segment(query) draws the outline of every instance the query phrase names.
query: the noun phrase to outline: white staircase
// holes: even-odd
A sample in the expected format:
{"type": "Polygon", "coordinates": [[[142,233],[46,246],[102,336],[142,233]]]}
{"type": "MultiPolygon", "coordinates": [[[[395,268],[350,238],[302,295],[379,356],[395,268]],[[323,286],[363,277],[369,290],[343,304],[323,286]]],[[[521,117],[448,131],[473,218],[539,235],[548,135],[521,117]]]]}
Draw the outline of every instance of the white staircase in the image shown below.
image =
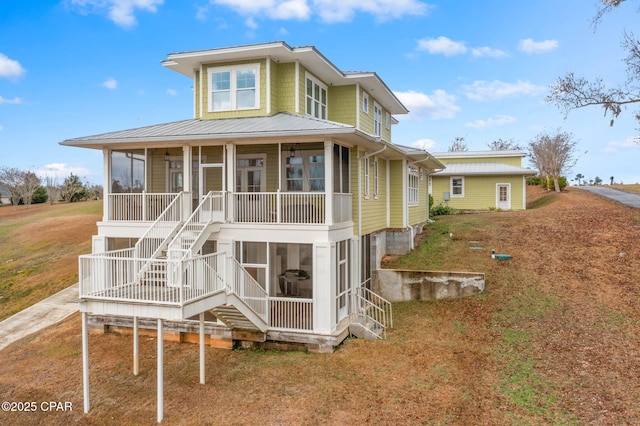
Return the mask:
{"type": "Polygon", "coordinates": [[[355,318],[349,326],[349,332],[356,337],[369,340],[386,339],[386,330],[393,327],[393,320],[391,303],[382,297],[365,287],[358,287],[353,294],[353,311],[355,314],[355,318]]]}

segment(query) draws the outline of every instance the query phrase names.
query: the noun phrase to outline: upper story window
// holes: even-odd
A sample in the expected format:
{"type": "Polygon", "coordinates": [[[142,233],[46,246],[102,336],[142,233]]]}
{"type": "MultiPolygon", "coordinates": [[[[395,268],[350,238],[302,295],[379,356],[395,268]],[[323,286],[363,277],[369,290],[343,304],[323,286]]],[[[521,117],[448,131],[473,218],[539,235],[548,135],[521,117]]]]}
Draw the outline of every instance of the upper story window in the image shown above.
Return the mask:
{"type": "Polygon", "coordinates": [[[408,205],[417,205],[419,201],[419,172],[418,168],[414,167],[408,167],[408,181],[407,179],[408,186],[408,205]]]}
{"type": "Polygon", "coordinates": [[[376,103],[374,101],[374,134],[377,136],[381,136],[382,120],[382,110],[380,106],[376,103]]]}
{"type": "Polygon", "coordinates": [[[210,81],[210,85],[209,110],[214,112],[253,109],[259,108],[259,64],[248,64],[226,67],[218,67],[209,69],[210,81]]]}
{"type": "Polygon", "coordinates": [[[385,121],[385,125],[386,129],[390,129],[391,127],[391,114],[388,112],[385,113],[386,118],[385,121]]]}
{"type": "Polygon", "coordinates": [[[365,92],[363,92],[363,102],[362,106],[363,112],[368,114],[369,110],[369,97],[367,93],[365,92]]]}
{"type": "Polygon", "coordinates": [[[314,117],[325,120],[327,119],[327,87],[311,76],[307,74],[306,79],[306,113],[314,117]]]}

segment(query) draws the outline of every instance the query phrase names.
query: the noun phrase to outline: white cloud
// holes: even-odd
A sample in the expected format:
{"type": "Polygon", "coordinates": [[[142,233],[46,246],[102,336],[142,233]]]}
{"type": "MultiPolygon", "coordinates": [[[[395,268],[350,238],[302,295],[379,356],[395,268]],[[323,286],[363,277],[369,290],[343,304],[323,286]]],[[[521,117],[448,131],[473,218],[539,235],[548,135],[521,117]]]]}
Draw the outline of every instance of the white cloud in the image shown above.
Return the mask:
{"type": "Polygon", "coordinates": [[[166,93],[172,96],[177,96],[178,94],[178,92],[174,89],[168,89],[167,88],[166,93]]]}
{"type": "Polygon", "coordinates": [[[463,86],[466,92],[466,96],[470,99],[480,101],[485,101],[491,99],[496,99],[519,95],[538,95],[546,92],[547,88],[542,86],[538,86],[527,81],[521,81],[519,80],[515,83],[509,83],[496,80],[492,82],[478,80],[472,84],[463,86]]]}
{"type": "Polygon", "coordinates": [[[69,177],[71,173],[78,176],[83,179],[97,174],[92,171],[79,164],[55,163],[47,164],[35,170],[36,175],[43,179],[47,177],[53,177],[57,179],[59,184],[62,184],[65,178],[69,177]]]}
{"type": "Polygon", "coordinates": [[[520,40],[518,49],[526,53],[543,53],[548,52],[555,49],[559,47],[559,42],[556,40],[546,40],[538,42],[535,41],[530,38],[526,39],[520,40]]]}
{"type": "MultiPolygon", "coordinates": [[[[358,0],[210,0],[211,4],[227,7],[242,15],[284,20],[308,20],[315,14],[323,21],[327,23],[346,22],[350,21],[356,13],[362,12],[371,14],[379,21],[384,21],[390,19],[396,19],[406,15],[422,15],[428,12],[430,6],[417,0],[370,0],[366,1],[358,0]]],[[[199,10],[197,16],[203,16],[204,12],[199,10]]]]}
{"type": "Polygon", "coordinates": [[[619,141],[609,141],[605,147],[603,148],[603,152],[610,154],[618,153],[622,150],[636,149],[640,149],[640,142],[637,138],[630,137],[625,140],[621,142],[619,141]]]}
{"type": "Polygon", "coordinates": [[[124,28],[134,27],[137,23],[135,15],[136,9],[143,10],[154,13],[157,11],[157,7],[163,4],[164,0],[66,0],[66,5],[78,13],[85,15],[91,13],[104,14],[106,10],[108,18],[116,24],[124,28]]]}
{"type": "Polygon", "coordinates": [[[481,130],[504,125],[512,123],[516,121],[515,117],[507,115],[498,115],[495,117],[484,120],[474,120],[476,121],[466,123],[465,126],[481,130]]]}
{"type": "Polygon", "coordinates": [[[415,141],[410,145],[414,148],[422,149],[425,150],[429,150],[433,148],[436,144],[435,140],[430,139],[426,138],[424,139],[420,139],[415,141]]]}
{"type": "Polygon", "coordinates": [[[431,38],[429,39],[423,39],[419,40],[417,50],[422,51],[426,51],[432,54],[442,54],[446,56],[452,56],[466,53],[468,49],[463,41],[455,41],[443,36],[441,36],[436,39],[431,38]]]}
{"type": "Polygon", "coordinates": [[[245,20],[245,25],[249,28],[253,30],[257,29],[258,27],[258,25],[253,18],[254,17],[250,17],[245,20]]]}
{"type": "Polygon", "coordinates": [[[113,78],[109,78],[103,82],[102,85],[102,86],[111,90],[112,90],[116,89],[118,84],[117,82],[118,81],[113,78]]]}
{"type": "Polygon", "coordinates": [[[25,74],[26,71],[21,65],[18,61],[11,59],[4,54],[0,53],[0,77],[12,78],[16,78],[20,77],[25,74]]]}
{"type": "Polygon", "coordinates": [[[489,46],[484,46],[477,48],[472,48],[471,50],[473,57],[488,57],[499,58],[508,56],[507,53],[501,50],[488,47],[489,46]]]}
{"type": "Polygon", "coordinates": [[[1,96],[0,97],[0,104],[20,104],[22,103],[22,99],[18,97],[14,97],[13,99],[6,99],[1,96]]]}
{"type": "Polygon", "coordinates": [[[1,124],[0,126],[0,131],[3,131],[4,129],[4,128],[1,124]]]}
{"type": "Polygon", "coordinates": [[[446,119],[453,118],[456,113],[460,111],[460,107],[455,104],[456,97],[447,93],[443,90],[436,90],[430,95],[410,90],[406,92],[394,92],[398,98],[410,111],[406,118],[410,120],[412,119],[419,120],[423,118],[430,118],[435,120],[440,119],[446,119]]]}

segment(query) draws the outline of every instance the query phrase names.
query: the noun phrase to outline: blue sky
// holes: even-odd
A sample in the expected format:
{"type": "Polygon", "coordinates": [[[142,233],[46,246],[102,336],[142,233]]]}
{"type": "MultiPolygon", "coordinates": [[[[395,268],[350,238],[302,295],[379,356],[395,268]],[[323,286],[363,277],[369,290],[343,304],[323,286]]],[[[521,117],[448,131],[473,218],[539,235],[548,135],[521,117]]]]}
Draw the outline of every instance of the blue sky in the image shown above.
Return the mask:
{"type": "Polygon", "coordinates": [[[394,127],[393,142],[422,147],[430,151],[445,151],[454,137],[464,137],[470,150],[481,150],[497,138],[512,139],[524,146],[539,132],[560,129],[573,133],[578,143],[578,162],[568,175],[571,179],[577,174],[628,183],[640,182],[640,146],[632,141],[639,131],[629,109],[611,126],[598,107],[572,112],[567,119],[552,105],[543,103],[549,85],[570,70],[590,78],[601,76],[607,83],[618,84],[625,81],[624,51],[620,48],[622,29],[638,30],[638,4],[631,1],[605,16],[595,32],[591,24],[598,1],[577,0],[554,1],[372,0],[37,0],[0,2],[0,166],[39,170],[57,170],[62,178],[72,172],[90,181],[101,183],[102,152],[57,145],[65,139],[190,118],[193,114],[191,80],[160,65],[168,53],[284,40],[291,46],[314,45],[341,70],[376,71],[411,111],[394,127]]]}

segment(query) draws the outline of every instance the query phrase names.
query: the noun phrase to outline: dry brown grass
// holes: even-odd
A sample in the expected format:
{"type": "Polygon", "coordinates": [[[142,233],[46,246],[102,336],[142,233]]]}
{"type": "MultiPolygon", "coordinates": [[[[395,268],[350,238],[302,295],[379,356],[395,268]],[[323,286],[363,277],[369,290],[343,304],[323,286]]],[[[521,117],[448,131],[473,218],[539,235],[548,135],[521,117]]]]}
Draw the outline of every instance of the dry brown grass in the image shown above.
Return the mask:
{"type": "Polygon", "coordinates": [[[640,194],[640,184],[632,184],[628,185],[612,185],[611,188],[617,189],[628,192],[636,193],[640,194]]]}
{"type": "MultiPolygon", "coordinates": [[[[479,296],[451,301],[395,303],[395,327],[384,342],[349,339],[332,355],[241,350],[233,351],[207,348],[207,385],[198,385],[198,345],[165,342],[165,424],[336,424],[340,425],[363,424],[388,425],[405,424],[584,424],[605,425],[640,424],[640,341],[640,308],[637,303],[640,290],[640,211],[614,204],[582,190],[571,188],[563,194],[531,193],[532,209],[525,212],[497,212],[443,217],[427,230],[420,248],[401,261],[428,269],[473,270],[486,272],[487,290],[479,296]],[[514,256],[510,262],[497,262],[488,256],[491,248],[514,256]],[[484,251],[470,251],[468,240],[481,241],[484,251]]],[[[0,413],[1,424],[155,424],[156,344],[152,338],[141,339],[141,376],[132,376],[131,337],[112,334],[90,336],[92,412],[86,416],[82,410],[80,317],[74,316],[60,324],[14,344],[0,352],[0,396],[3,401],[72,401],[73,413],[0,413]]]]}

